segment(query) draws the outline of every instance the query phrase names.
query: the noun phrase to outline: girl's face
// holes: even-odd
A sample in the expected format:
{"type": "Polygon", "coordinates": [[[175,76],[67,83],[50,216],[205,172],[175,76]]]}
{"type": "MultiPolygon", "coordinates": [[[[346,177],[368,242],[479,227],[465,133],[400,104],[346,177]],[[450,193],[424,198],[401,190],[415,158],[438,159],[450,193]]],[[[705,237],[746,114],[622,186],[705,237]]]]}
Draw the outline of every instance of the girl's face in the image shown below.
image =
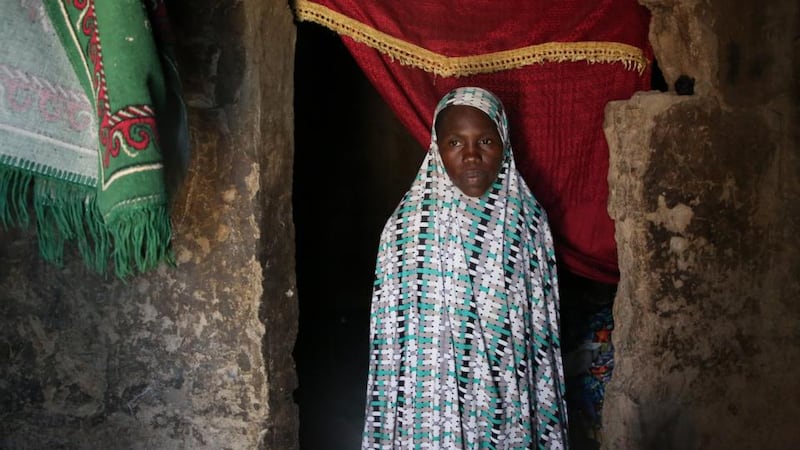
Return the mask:
{"type": "Polygon", "coordinates": [[[454,185],[469,197],[479,197],[485,193],[496,179],[503,160],[503,145],[495,124],[482,110],[466,105],[451,105],[440,112],[435,125],[438,147],[447,173],[454,185]]]}

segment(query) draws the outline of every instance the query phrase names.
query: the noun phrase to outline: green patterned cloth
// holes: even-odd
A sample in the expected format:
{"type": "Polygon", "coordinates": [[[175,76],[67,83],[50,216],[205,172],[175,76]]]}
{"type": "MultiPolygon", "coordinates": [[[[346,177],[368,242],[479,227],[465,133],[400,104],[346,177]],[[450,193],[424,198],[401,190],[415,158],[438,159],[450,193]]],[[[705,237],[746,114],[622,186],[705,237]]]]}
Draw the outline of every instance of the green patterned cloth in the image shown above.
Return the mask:
{"type": "Polygon", "coordinates": [[[479,109],[495,123],[503,144],[503,161],[497,178],[487,192],[477,199],[465,195],[449,180],[437,145],[436,130],[432,127],[430,148],[413,183],[382,231],[378,252],[371,309],[369,372],[362,449],[566,449],[566,412],[563,371],[560,351],[558,283],[552,237],[545,213],[517,171],[509,138],[507,115],[498,97],[478,87],[463,87],[446,94],[438,104],[433,118],[450,105],[466,105],[479,109]]]}
{"type": "MultiPolygon", "coordinates": [[[[164,170],[163,143],[155,120],[177,110],[168,103],[175,98],[168,82],[177,78],[163,76],[162,67],[171,72],[175,67],[164,51],[157,46],[153,30],[165,23],[162,2],[148,2],[149,11],[140,0],[98,0],[24,1],[4,0],[0,36],[5,44],[0,51],[0,221],[5,225],[27,225],[34,217],[43,257],[51,262],[62,263],[66,242],[75,242],[88,265],[104,273],[112,260],[115,273],[121,277],[153,268],[172,258],[169,246],[171,235],[164,170]],[[33,199],[33,215],[27,201],[33,199]]],[[[185,134],[185,121],[172,121],[166,135],[185,134]]]]}

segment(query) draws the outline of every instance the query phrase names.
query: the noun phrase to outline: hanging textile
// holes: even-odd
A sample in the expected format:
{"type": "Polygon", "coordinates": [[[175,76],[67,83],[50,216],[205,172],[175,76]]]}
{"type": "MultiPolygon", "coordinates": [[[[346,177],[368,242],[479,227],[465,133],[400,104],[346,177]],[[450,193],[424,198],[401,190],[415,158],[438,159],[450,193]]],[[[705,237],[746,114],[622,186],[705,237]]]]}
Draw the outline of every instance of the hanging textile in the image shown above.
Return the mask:
{"type": "Polygon", "coordinates": [[[163,1],[143,2],[136,0],[84,0],[56,1],[27,0],[6,3],[0,29],[4,45],[0,49],[0,221],[5,227],[35,222],[43,258],[61,264],[66,243],[74,241],[87,264],[98,272],[106,272],[110,260],[118,277],[150,269],[162,262],[171,260],[169,246],[171,235],[162,149],[187,148],[185,115],[175,86],[177,80],[165,40],[159,49],[153,36],[165,26],[163,1]],[[159,136],[156,119],[168,125],[159,136]],[[32,215],[27,201],[33,199],[32,215]]]}
{"type": "Polygon", "coordinates": [[[613,223],[607,212],[609,153],[602,126],[606,102],[630,97],[637,90],[649,89],[651,52],[647,39],[649,12],[634,0],[524,0],[513,2],[444,0],[433,2],[420,0],[359,2],[355,0],[296,0],[295,8],[298,19],[318,23],[339,33],[356,61],[402,122],[425,149],[429,138],[428,125],[438,98],[457,86],[471,85],[483,87],[497,94],[507,107],[520,171],[548,214],[555,238],[559,264],[579,275],[606,283],[616,283],[619,277],[613,223]]]}

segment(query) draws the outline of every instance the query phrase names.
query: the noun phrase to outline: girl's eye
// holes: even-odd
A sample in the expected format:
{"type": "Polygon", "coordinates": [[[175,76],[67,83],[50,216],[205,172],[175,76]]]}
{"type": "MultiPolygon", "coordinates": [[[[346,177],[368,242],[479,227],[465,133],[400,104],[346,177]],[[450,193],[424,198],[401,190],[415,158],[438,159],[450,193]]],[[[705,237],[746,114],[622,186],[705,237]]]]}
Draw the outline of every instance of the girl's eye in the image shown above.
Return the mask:
{"type": "Polygon", "coordinates": [[[452,147],[456,147],[456,146],[460,145],[460,141],[456,140],[450,140],[448,143],[448,145],[452,147]]]}
{"type": "Polygon", "coordinates": [[[491,145],[493,141],[492,140],[491,138],[485,138],[481,140],[480,143],[484,145],[491,145]]]}

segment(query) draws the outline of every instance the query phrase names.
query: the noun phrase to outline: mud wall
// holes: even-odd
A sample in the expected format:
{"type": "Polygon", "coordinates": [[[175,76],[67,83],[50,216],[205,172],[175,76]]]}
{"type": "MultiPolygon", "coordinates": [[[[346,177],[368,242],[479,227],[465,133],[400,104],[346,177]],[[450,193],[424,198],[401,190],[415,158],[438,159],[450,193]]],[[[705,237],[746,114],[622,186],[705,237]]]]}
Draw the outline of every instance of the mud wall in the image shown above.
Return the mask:
{"type": "Polygon", "coordinates": [[[77,257],[60,269],[39,260],[35,236],[26,230],[0,234],[0,448],[122,449],[247,448],[297,448],[297,412],[291,396],[296,380],[291,354],[297,327],[291,194],[294,27],[287,2],[246,0],[225,2],[180,0],[169,3],[178,41],[178,58],[189,108],[192,149],[191,167],[177,194],[172,213],[177,267],[168,267],[122,282],[103,278],[87,271],[77,257]]]}
{"type": "Polygon", "coordinates": [[[608,106],[605,128],[611,151],[609,211],[616,223],[622,277],[615,305],[616,368],[607,392],[604,414],[605,449],[792,449],[800,439],[800,430],[795,423],[800,414],[800,248],[798,220],[800,216],[800,167],[798,130],[800,6],[794,1],[643,0],[653,13],[650,38],[671,92],[638,94],[631,101],[614,103],[608,106]],[[678,96],[673,85],[682,74],[695,79],[693,96],[678,96]]]}

